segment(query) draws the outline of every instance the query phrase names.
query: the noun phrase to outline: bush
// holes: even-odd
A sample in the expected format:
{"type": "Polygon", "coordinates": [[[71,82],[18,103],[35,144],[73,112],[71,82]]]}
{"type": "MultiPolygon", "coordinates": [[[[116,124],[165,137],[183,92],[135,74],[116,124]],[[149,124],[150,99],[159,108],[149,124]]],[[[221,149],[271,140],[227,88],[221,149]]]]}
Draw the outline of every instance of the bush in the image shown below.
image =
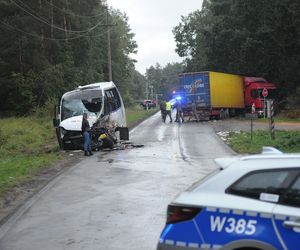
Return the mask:
{"type": "Polygon", "coordinates": [[[286,117],[291,119],[295,119],[300,118],[300,109],[296,109],[294,110],[290,110],[286,113],[286,117]]]}
{"type": "Polygon", "coordinates": [[[52,118],[54,117],[54,113],[55,105],[57,105],[57,101],[53,98],[51,99],[49,99],[44,105],[40,107],[36,107],[33,111],[33,115],[37,118],[52,118]]]}
{"type": "Polygon", "coordinates": [[[125,95],[122,96],[122,97],[125,107],[131,107],[135,105],[135,103],[132,97],[129,93],[130,92],[126,91],[125,95]]]}

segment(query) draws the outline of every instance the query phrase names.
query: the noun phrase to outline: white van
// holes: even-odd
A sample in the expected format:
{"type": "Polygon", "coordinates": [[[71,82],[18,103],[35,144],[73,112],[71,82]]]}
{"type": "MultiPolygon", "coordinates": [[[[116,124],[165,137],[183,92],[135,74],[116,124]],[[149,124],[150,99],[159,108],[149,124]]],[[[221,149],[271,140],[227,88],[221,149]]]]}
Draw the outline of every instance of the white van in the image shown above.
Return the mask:
{"type": "Polygon", "coordinates": [[[66,92],[61,98],[59,107],[55,109],[56,111],[55,117],[53,122],[56,129],[57,138],[61,149],[77,149],[82,148],[83,139],[81,133],[82,119],[83,113],[88,113],[88,120],[91,127],[93,126],[107,128],[115,128],[126,127],[126,119],[125,110],[122,99],[118,90],[113,82],[101,82],[78,87],[78,88],[72,91],[66,92]]]}

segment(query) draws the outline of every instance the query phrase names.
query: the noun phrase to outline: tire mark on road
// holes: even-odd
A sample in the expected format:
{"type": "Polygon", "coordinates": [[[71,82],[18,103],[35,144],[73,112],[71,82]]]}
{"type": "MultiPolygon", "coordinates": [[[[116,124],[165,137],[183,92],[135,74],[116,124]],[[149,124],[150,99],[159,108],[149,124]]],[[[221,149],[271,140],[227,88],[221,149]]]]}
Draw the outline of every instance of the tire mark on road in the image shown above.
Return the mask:
{"type": "Polygon", "coordinates": [[[178,124],[177,135],[179,147],[180,152],[182,159],[190,165],[192,165],[191,161],[189,159],[184,153],[183,145],[182,144],[182,140],[180,135],[181,135],[180,131],[181,127],[182,124],[180,123],[178,124]]]}

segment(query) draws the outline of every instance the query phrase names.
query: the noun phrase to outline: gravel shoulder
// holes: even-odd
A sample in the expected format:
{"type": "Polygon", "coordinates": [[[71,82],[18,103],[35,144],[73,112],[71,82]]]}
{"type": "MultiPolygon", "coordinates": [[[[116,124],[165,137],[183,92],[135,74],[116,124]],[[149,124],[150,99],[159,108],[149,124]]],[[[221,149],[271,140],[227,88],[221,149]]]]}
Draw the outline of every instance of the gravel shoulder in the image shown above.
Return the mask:
{"type": "MultiPolygon", "coordinates": [[[[216,132],[237,131],[241,131],[250,132],[251,130],[251,120],[239,119],[234,118],[234,119],[221,120],[217,120],[209,121],[209,122],[216,132]]],[[[300,131],[300,123],[288,122],[279,122],[275,123],[275,130],[285,130],[289,131],[291,130],[296,131],[300,131]]],[[[269,126],[270,126],[268,122],[263,122],[259,120],[253,120],[253,130],[269,130],[269,126]]]]}

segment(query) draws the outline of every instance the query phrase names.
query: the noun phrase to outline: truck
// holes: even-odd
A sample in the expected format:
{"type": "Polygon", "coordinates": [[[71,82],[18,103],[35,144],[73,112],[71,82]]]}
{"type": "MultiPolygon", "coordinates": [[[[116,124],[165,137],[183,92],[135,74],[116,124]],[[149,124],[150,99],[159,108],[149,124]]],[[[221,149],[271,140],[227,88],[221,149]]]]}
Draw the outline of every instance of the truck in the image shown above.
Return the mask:
{"type": "Polygon", "coordinates": [[[194,114],[201,120],[208,120],[214,118],[219,119],[228,116],[233,116],[238,114],[255,112],[258,116],[262,116],[264,114],[264,110],[266,98],[274,99],[275,97],[276,86],[272,83],[268,82],[262,77],[247,77],[239,75],[209,71],[205,71],[203,72],[192,72],[179,74],[180,87],[175,96],[174,97],[181,100],[184,116],[188,116],[193,117],[194,114]]]}
{"type": "Polygon", "coordinates": [[[129,134],[126,122],[125,108],[120,94],[116,86],[113,82],[100,82],[77,87],[75,90],[64,93],[61,98],[58,106],[55,107],[55,112],[53,120],[53,124],[56,130],[56,133],[59,145],[61,149],[66,150],[80,149],[83,145],[83,138],[81,130],[83,113],[87,113],[89,123],[92,128],[94,135],[97,135],[96,141],[100,134],[107,132],[117,140],[128,140],[129,134]]]}

